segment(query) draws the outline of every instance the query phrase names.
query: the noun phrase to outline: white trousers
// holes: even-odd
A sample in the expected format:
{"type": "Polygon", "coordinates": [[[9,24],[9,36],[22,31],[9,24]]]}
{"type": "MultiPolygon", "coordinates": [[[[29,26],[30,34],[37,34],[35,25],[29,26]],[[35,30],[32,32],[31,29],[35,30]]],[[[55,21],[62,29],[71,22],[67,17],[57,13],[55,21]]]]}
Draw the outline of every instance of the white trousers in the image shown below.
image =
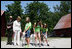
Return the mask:
{"type": "Polygon", "coordinates": [[[16,45],[16,42],[19,46],[20,44],[20,30],[16,30],[14,34],[14,45],[16,45]]]}

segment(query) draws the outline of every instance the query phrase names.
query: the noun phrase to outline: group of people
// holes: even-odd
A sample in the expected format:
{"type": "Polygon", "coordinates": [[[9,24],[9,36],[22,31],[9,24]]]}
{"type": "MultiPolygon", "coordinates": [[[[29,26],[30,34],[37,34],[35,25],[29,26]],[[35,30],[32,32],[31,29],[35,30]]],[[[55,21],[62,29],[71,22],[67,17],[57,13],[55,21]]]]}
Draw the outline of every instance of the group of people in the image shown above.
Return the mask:
{"type": "Polygon", "coordinates": [[[35,46],[37,46],[37,37],[39,41],[39,46],[43,45],[42,41],[43,42],[44,42],[44,38],[47,44],[48,47],[49,45],[47,39],[47,34],[48,30],[47,25],[46,23],[42,24],[42,22],[38,20],[38,21],[34,23],[33,27],[32,28],[32,24],[29,17],[26,17],[26,22],[25,27],[23,31],[23,33],[21,28],[21,24],[20,20],[21,22],[21,17],[19,15],[15,21],[14,22],[11,15],[10,18],[10,19],[7,23],[8,36],[7,45],[9,44],[12,45],[12,44],[16,45],[20,45],[20,33],[22,33],[22,35],[23,39],[25,36],[25,42],[26,40],[28,47],[30,43],[30,37],[31,29],[33,28],[34,35],[35,41],[35,46]],[[12,41],[12,36],[14,33],[14,44],[12,41]]]}

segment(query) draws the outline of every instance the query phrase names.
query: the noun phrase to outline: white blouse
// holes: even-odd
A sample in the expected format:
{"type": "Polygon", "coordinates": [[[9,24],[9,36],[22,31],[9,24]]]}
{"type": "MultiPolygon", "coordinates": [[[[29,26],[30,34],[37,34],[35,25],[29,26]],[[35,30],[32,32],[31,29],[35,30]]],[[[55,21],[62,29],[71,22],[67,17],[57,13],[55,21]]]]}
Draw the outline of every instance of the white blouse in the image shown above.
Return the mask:
{"type": "Polygon", "coordinates": [[[13,22],[13,31],[18,30],[22,31],[21,30],[21,23],[16,20],[13,22]]]}

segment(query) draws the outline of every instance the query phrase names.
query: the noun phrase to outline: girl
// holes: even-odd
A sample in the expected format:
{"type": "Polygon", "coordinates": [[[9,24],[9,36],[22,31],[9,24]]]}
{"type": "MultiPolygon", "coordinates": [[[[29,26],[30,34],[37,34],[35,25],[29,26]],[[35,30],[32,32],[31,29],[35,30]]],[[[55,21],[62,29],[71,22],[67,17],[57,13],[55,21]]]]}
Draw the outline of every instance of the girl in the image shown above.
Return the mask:
{"type": "Polygon", "coordinates": [[[30,34],[31,30],[30,32],[31,28],[31,24],[30,19],[29,17],[26,17],[26,22],[28,23],[26,23],[24,31],[25,35],[25,39],[27,43],[27,44],[29,48],[30,38],[30,34]]]}
{"type": "Polygon", "coordinates": [[[45,39],[45,40],[47,44],[48,47],[49,45],[47,39],[47,33],[48,29],[46,24],[44,24],[41,29],[42,30],[42,34],[45,39]]]}
{"type": "Polygon", "coordinates": [[[41,47],[41,42],[40,31],[40,24],[38,20],[37,23],[34,24],[34,28],[35,40],[35,46],[37,46],[37,36],[39,39],[39,47],[41,47]]]}
{"type": "MultiPolygon", "coordinates": [[[[43,40],[42,29],[43,31],[43,24],[41,22],[41,30],[40,30],[41,32],[40,36],[41,34],[41,42],[45,42],[43,40]]],[[[43,46],[43,43],[40,44],[43,46]]]]}
{"type": "Polygon", "coordinates": [[[20,37],[21,27],[21,23],[20,22],[21,18],[22,17],[18,16],[17,21],[16,19],[13,23],[13,27],[14,35],[14,45],[17,45],[15,44],[20,45],[20,37]],[[16,40],[17,38],[17,42],[16,44],[16,40]]]}

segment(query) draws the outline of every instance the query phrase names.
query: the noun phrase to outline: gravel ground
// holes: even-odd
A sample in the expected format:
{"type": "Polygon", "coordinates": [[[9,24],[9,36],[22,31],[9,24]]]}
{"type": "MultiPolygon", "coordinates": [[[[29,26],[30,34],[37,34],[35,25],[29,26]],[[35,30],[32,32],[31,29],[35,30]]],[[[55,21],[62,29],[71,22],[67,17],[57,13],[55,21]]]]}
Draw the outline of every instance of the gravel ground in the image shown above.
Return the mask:
{"type": "MultiPolygon", "coordinates": [[[[8,41],[1,41],[1,48],[67,48],[71,48],[71,38],[54,38],[56,39],[52,38],[54,39],[48,39],[49,45],[51,46],[46,46],[46,43],[43,44],[45,45],[40,47],[38,46],[36,47],[30,44],[30,46],[28,47],[24,46],[22,47],[22,42],[20,40],[21,44],[19,46],[15,45],[17,46],[11,45],[6,45],[6,42],[8,41]]],[[[31,40],[30,43],[33,43],[31,40]]]]}

